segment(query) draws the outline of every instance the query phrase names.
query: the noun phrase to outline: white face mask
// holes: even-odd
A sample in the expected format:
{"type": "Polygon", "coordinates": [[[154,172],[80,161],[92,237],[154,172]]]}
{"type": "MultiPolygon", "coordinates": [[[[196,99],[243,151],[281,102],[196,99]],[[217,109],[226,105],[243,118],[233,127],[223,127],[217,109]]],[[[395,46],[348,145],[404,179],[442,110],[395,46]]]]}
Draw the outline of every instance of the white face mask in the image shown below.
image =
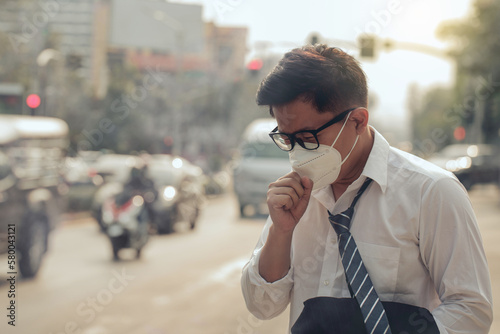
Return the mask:
{"type": "Polygon", "coordinates": [[[313,186],[313,190],[322,188],[336,181],[340,173],[341,167],[348,158],[356,145],[360,135],[356,135],[356,139],[351,149],[345,158],[342,161],[340,152],[333,147],[338,139],[343,130],[350,115],[349,113],[339,133],[331,146],[325,145],[321,145],[315,150],[307,150],[299,145],[296,145],[293,150],[289,152],[289,157],[293,171],[297,172],[301,177],[306,176],[310,178],[314,182],[313,186]]]}

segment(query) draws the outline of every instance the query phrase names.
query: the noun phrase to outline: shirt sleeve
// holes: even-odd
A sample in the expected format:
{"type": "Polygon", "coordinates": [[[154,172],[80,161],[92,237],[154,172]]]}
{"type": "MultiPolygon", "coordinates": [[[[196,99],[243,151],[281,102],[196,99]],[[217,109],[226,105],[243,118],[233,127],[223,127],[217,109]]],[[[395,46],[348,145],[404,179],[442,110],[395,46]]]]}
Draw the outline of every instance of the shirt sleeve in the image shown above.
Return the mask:
{"type": "Polygon", "coordinates": [[[285,310],[290,300],[290,292],[293,286],[293,267],[291,267],[287,274],[281,279],[271,283],[267,282],[259,273],[259,262],[261,251],[267,239],[268,233],[272,222],[269,217],[260,238],[249,262],[244,266],[241,281],[243,295],[248,309],[256,317],[263,320],[270,319],[279,315],[285,310]]]}
{"type": "Polygon", "coordinates": [[[432,312],[441,334],[477,333],[476,334],[488,333],[492,320],[492,297],[488,266],[477,222],[468,195],[459,181],[453,178],[443,178],[431,185],[423,196],[420,223],[420,251],[423,260],[428,269],[441,302],[432,312]]]}

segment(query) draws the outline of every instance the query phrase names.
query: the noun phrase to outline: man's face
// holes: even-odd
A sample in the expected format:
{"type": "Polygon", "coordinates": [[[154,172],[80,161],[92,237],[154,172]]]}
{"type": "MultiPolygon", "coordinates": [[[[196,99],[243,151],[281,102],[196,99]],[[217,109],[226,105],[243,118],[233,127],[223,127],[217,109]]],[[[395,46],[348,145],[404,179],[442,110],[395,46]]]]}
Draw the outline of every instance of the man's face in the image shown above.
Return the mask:
{"type": "MultiPolygon", "coordinates": [[[[331,120],[336,116],[333,112],[327,112],[319,113],[313,105],[309,102],[305,102],[299,98],[288,104],[280,106],[273,106],[273,112],[278,124],[278,132],[281,132],[290,134],[298,131],[309,130],[315,130],[331,120]]],[[[346,155],[352,147],[356,134],[350,127],[348,122],[345,127],[342,134],[337,141],[334,147],[340,152],[342,157],[346,155]]],[[[316,135],[320,144],[331,146],[340,131],[345,119],[323,130],[316,135]]]]}

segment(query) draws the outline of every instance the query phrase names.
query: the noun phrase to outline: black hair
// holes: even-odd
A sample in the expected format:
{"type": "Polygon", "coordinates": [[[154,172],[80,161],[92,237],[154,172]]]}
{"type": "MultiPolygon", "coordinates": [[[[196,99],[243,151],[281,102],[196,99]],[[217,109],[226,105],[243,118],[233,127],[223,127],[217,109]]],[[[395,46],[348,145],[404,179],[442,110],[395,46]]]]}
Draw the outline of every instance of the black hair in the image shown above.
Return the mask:
{"type": "Polygon", "coordinates": [[[298,98],[302,98],[307,102],[312,102],[313,106],[320,112],[330,111],[335,113],[339,113],[346,109],[353,107],[367,107],[368,98],[366,76],[356,59],[338,48],[328,46],[324,44],[318,44],[314,46],[310,45],[294,49],[284,55],[278,64],[259,85],[256,100],[258,105],[267,105],[272,116],[273,114],[272,105],[278,106],[289,103],[298,98]]]}

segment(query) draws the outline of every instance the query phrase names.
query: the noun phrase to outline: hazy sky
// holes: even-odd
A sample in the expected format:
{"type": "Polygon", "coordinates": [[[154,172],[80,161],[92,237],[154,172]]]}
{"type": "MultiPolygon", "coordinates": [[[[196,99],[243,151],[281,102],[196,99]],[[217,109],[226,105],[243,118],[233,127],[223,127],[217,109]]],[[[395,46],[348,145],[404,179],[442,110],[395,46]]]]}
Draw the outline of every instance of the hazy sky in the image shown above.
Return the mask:
{"type": "MultiPolygon", "coordinates": [[[[204,19],[213,21],[222,26],[245,26],[249,27],[248,45],[251,50],[256,41],[269,41],[275,44],[277,50],[303,44],[311,32],[318,32],[323,38],[355,41],[361,32],[374,32],[381,37],[401,41],[425,44],[443,49],[447,45],[435,37],[435,30],[442,21],[466,17],[470,10],[471,0],[366,0],[334,1],[322,0],[288,1],[256,0],[179,0],[175,2],[204,4],[204,19]]],[[[411,51],[396,50],[391,52],[381,52],[376,62],[363,62],[363,67],[368,76],[371,93],[376,95],[378,103],[372,112],[372,118],[388,123],[404,125],[406,112],[406,97],[408,85],[413,81],[425,88],[437,84],[448,84],[452,82],[454,67],[452,63],[435,57],[411,51]]]]}

